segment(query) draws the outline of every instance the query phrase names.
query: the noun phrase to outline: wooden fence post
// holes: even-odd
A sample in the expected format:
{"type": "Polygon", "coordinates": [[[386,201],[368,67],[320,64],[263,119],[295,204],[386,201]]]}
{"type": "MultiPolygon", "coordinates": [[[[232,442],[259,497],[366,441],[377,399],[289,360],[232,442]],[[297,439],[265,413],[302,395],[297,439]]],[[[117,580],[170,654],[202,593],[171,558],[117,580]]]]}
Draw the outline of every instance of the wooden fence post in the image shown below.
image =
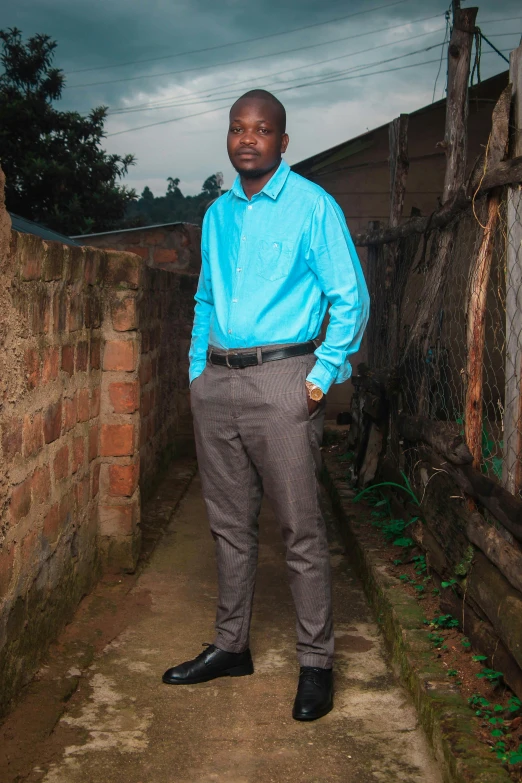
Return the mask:
{"type": "MultiPolygon", "coordinates": [[[[483,409],[483,359],[484,355],[487,297],[496,230],[498,223],[501,191],[496,187],[487,196],[487,218],[477,256],[470,264],[468,283],[469,293],[467,312],[467,382],[465,406],[465,427],[466,443],[473,457],[473,465],[477,470],[481,470],[482,456],[483,409]]],[[[490,168],[501,161],[507,155],[509,132],[509,118],[511,98],[511,84],[502,93],[493,111],[492,126],[484,162],[484,169],[490,168]]]]}
{"type": "MultiPolygon", "coordinates": [[[[514,494],[518,494],[522,489],[522,191],[519,184],[508,189],[506,284],[506,354],[505,377],[503,468],[502,478],[504,487],[514,494]]],[[[513,158],[522,155],[522,44],[510,54],[510,80],[512,84],[513,103],[512,108],[512,123],[513,133],[510,153],[513,158]]]]}

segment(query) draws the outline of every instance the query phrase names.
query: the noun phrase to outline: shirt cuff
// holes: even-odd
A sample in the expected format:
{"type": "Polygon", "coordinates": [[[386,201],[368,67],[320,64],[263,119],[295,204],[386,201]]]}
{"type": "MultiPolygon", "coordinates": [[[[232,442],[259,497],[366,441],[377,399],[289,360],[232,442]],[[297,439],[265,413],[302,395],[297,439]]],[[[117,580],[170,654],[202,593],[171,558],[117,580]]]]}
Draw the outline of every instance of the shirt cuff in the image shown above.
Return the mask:
{"type": "Polygon", "coordinates": [[[332,384],[336,381],[338,373],[338,368],[334,365],[319,358],[306,379],[306,380],[318,385],[325,395],[329,390],[332,384]]]}
{"type": "Polygon", "coordinates": [[[189,374],[189,387],[197,377],[199,377],[205,368],[206,364],[206,360],[201,363],[200,362],[190,367],[189,374]]]}

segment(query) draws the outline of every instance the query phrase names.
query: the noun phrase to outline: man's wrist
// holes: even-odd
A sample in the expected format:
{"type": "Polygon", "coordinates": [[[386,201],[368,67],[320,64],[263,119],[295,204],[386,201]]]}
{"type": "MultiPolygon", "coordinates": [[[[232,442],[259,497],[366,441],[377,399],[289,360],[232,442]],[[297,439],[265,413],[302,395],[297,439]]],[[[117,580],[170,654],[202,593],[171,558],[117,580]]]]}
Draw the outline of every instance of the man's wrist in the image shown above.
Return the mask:
{"type": "Polygon", "coordinates": [[[312,381],[306,380],[305,384],[307,389],[308,397],[315,402],[319,402],[323,397],[324,393],[320,386],[316,384],[312,381]]]}

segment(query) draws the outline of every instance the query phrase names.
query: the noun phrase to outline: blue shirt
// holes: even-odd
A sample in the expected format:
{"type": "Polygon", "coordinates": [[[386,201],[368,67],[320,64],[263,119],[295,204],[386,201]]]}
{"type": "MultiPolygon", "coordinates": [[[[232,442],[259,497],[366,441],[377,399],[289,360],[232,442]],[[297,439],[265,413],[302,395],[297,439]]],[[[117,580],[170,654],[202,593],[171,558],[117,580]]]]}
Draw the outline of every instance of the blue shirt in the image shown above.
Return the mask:
{"type": "Polygon", "coordinates": [[[318,336],[329,306],[329,323],[324,340],[315,352],[317,361],[308,378],[326,393],[332,384],[346,381],[351,375],[349,356],[359,349],[369,311],[369,296],[359,260],[342,212],[335,200],[321,188],[291,171],[283,160],[269,182],[249,202],[237,177],[232,189],[215,201],[205,215],[202,232],[202,265],[196,297],[195,315],[190,352],[190,382],[204,370],[208,345],[223,349],[232,349],[308,341],[318,336]]]}

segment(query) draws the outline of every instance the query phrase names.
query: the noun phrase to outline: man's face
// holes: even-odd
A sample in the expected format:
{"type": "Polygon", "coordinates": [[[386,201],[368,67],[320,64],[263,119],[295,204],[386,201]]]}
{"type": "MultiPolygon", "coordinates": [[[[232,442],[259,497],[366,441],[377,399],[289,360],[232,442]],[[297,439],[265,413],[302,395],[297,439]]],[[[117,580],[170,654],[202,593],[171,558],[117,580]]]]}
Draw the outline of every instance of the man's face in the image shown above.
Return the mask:
{"type": "Polygon", "coordinates": [[[232,107],[227,142],[227,149],[231,163],[242,177],[255,179],[264,175],[277,168],[281,159],[281,154],[285,152],[289,141],[287,134],[283,133],[277,109],[270,102],[257,99],[245,99],[239,101],[232,107]]]}

